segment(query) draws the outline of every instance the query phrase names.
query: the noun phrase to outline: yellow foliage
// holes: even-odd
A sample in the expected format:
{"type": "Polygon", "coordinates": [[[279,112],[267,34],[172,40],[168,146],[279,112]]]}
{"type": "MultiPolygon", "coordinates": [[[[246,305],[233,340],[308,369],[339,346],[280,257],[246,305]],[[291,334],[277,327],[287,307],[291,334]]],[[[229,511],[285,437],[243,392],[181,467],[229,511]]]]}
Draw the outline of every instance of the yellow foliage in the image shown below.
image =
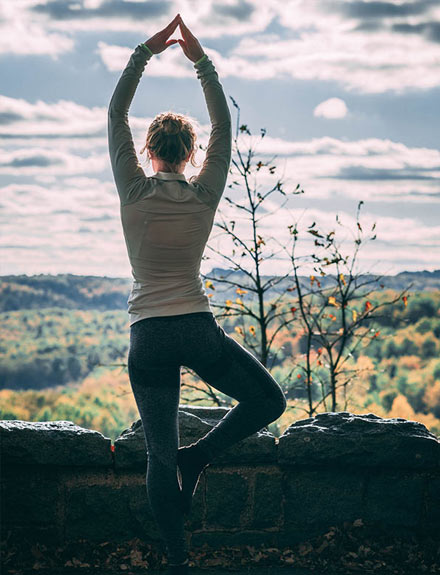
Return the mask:
{"type": "Polygon", "coordinates": [[[426,388],[423,398],[426,404],[432,408],[436,407],[439,408],[440,406],[440,380],[435,380],[433,384],[426,388]]]}
{"type": "Polygon", "coordinates": [[[418,356],[413,355],[410,355],[406,356],[402,356],[399,361],[399,366],[404,369],[409,370],[417,370],[421,369],[422,365],[422,360],[423,359],[418,356]]]}
{"type": "Polygon", "coordinates": [[[425,425],[429,429],[432,427],[438,429],[439,421],[433,414],[424,414],[415,412],[409,403],[406,397],[402,395],[398,395],[394,400],[391,408],[387,416],[392,418],[401,417],[410,420],[419,422],[425,425]]]}

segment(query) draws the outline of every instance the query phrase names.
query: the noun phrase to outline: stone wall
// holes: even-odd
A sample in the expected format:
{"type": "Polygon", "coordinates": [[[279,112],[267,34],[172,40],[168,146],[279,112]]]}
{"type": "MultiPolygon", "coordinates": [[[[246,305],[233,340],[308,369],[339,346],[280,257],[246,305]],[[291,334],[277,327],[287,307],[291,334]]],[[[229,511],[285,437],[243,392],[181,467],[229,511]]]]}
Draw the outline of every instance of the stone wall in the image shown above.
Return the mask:
{"type": "MultiPolygon", "coordinates": [[[[295,422],[278,440],[265,429],[238,443],[220,456],[206,469],[194,498],[192,513],[187,520],[188,536],[191,546],[250,545],[265,544],[282,547],[306,540],[346,521],[373,521],[393,533],[440,533],[440,441],[420,423],[399,418],[384,419],[372,414],[357,415],[346,412],[329,412],[295,422]]],[[[59,545],[82,538],[97,542],[126,540],[136,537],[159,544],[160,539],[150,511],[145,487],[146,455],[142,425],[139,419],[119,436],[113,446],[110,439],[98,432],[82,428],[68,421],[31,422],[19,421],[0,421],[2,467],[2,538],[12,542],[22,539],[59,545]]],[[[189,444],[205,434],[228,410],[224,408],[206,408],[181,405],[179,412],[181,446],[189,444]]]]}

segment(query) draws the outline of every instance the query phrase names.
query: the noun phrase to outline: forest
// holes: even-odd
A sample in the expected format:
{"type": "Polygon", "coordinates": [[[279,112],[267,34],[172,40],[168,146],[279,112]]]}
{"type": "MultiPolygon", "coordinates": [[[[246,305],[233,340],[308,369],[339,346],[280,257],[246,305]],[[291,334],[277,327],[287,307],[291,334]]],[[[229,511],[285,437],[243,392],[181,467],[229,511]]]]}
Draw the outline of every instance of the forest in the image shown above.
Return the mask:
{"type": "MultiPolygon", "coordinates": [[[[128,282],[114,278],[78,278],[77,286],[68,288],[63,279],[49,276],[34,282],[18,281],[9,277],[1,281],[2,301],[0,343],[0,420],[17,419],[30,421],[69,420],[84,427],[97,430],[114,439],[139,417],[131,390],[126,367],[129,342],[129,324],[125,308],[128,282]],[[11,303],[14,290],[24,308],[16,310],[11,303]],[[89,309],[90,299],[101,299],[93,303],[95,309],[89,309]]],[[[376,336],[365,346],[351,355],[350,366],[354,374],[349,383],[343,409],[357,413],[374,413],[383,417],[402,417],[423,423],[432,432],[440,436],[440,292],[435,281],[426,282],[428,289],[410,291],[406,300],[389,307],[375,320],[374,331],[376,336]]],[[[282,386],[288,400],[288,408],[281,418],[268,427],[278,436],[294,421],[308,417],[305,407],[304,356],[306,346],[305,335],[299,323],[293,322],[274,341],[274,349],[268,369],[282,386]]],[[[216,391],[189,369],[182,368],[181,404],[216,405],[233,406],[236,401],[216,391]]],[[[217,319],[227,333],[244,345],[242,323],[232,317],[217,319]]],[[[395,290],[389,288],[369,295],[369,300],[377,301],[397,294],[395,290]]]]}

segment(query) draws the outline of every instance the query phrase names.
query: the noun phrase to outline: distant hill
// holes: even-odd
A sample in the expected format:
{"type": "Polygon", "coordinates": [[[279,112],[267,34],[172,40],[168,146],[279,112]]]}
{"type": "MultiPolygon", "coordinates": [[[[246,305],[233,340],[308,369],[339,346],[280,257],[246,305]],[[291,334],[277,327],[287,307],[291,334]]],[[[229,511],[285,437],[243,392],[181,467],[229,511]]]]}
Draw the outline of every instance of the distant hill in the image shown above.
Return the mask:
{"type": "MultiPolygon", "coordinates": [[[[112,278],[104,276],[86,276],[70,274],[40,274],[36,275],[10,275],[0,276],[0,311],[5,312],[26,309],[37,309],[49,307],[61,307],[65,309],[108,310],[126,309],[132,282],[131,278],[112,278]]],[[[410,291],[434,291],[440,289],[440,269],[431,272],[425,271],[409,272],[405,271],[393,276],[381,276],[380,283],[387,289],[402,290],[410,286],[410,291]]],[[[248,285],[248,277],[241,272],[228,269],[215,268],[201,278],[211,279],[216,287],[216,301],[236,297],[235,287],[221,282],[215,283],[215,279],[227,278],[243,285],[248,285]]],[[[266,292],[269,298],[292,286],[292,277],[281,280],[272,291],[266,292]]],[[[332,283],[332,275],[319,278],[323,287],[332,283]]],[[[302,283],[310,285],[309,276],[303,276],[302,283]]],[[[276,276],[263,276],[261,281],[266,282],[276,276]]],[[[374,280],[374,276],[363,276],[362,281],[374,280]]],[[[207,293],[214,293],[209,289],[205,288],[207,293]]],[[[369,284],[370,290],[375,284],[369,284]]]]}

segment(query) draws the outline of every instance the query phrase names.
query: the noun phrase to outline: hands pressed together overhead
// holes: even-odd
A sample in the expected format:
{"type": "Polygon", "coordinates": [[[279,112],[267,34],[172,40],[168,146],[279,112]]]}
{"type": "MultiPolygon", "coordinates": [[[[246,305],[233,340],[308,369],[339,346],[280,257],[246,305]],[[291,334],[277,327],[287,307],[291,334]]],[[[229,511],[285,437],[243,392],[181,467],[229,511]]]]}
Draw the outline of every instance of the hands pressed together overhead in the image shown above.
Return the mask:
{"type": "Polygon", "coordinates": [[[184,23],[179,13],[175,18],[163,29],[151,37],[151,38],[144,43],[151,51],[153,54],[157,54],[163,51],[170,46],[178,42],[186,56],[193,62],[196,62],[205,54],[198,40],[184,23]],[[173,39],[169,40],[169,38],[174,32],[179,24],[181,33],[183,39],[173,39]]]}

